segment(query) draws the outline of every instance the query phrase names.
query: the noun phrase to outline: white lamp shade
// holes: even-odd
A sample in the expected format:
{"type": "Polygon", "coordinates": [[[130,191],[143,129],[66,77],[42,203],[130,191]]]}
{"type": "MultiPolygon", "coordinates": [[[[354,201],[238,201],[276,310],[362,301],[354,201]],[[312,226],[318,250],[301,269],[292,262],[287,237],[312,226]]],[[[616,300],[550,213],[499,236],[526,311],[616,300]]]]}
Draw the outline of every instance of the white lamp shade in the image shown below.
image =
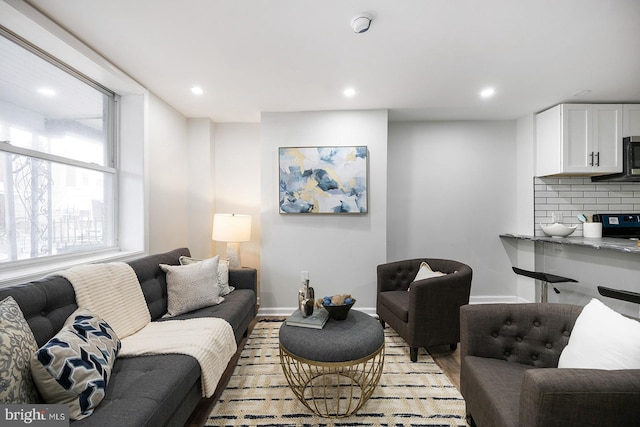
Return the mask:
{"type": "Polygon", "coordinates": [[[225,214],[214,214],[213,224],[212,239],[216,241],[229,242],[244,242],[250,240],[251,232],[251,215],[225,214]]]}

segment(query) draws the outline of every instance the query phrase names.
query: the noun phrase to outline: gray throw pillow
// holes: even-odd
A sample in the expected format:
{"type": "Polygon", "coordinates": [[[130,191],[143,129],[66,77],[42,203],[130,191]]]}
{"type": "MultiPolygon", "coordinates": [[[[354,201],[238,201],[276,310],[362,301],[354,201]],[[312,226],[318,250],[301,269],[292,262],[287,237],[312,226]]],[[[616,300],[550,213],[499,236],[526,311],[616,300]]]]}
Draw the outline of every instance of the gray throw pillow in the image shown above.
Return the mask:
{"type": "Polygon", "coordinates": [[[218,304],[225,300],[220,295],[219,288],[217,284],[217,274],[219,257],[216,257],[192,264],[175,266],[163,264],[159,265],[167,274],[167,291],[168,305],[166,317],[172,317],[204,307],[218,304]]]}
{"type": "Polygon", "coordinates": [[[13,297],[9,296],[0,302],[0,404],[29,404],[38,403],[38,394],[37,389],[33,381],[30,366],[30,358],[37,350],[37,344],[33,334],[20,309],[13,297]]]}
{"type": "MultiPolygon", "coordinates": [[[[235,290],[234,287],[229,285],[229,261],[225,259],[219,259],[217,278],[219,289],[220,287],[220,296],[225,296],[235,290]]],[[[203,261],[200,259],[185,256],[181,256],[179,259],[181,265],[187,265],[203,261]]]]}

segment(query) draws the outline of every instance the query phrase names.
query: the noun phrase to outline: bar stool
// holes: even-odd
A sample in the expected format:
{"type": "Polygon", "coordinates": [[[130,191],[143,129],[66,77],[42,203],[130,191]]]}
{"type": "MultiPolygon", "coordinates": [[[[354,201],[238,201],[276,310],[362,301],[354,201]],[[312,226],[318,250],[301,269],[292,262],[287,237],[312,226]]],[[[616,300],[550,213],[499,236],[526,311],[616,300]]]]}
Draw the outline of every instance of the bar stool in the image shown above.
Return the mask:
{"type": "MultiPolygon", "coordinates": [[[[574,282],[578,282],[579,281],[569,278],[565,277],[542,272],[537,272],[525,270],[515,267],[511,267],[516,274],[532,278],[538,280],[542,281],[541,296],[541,303],[548,303],[548,284],[551,283],[574,282]]],[[[556,294],[559,294],[560,292],[556,287],[552,285],[553,288],[556,294]]]]}

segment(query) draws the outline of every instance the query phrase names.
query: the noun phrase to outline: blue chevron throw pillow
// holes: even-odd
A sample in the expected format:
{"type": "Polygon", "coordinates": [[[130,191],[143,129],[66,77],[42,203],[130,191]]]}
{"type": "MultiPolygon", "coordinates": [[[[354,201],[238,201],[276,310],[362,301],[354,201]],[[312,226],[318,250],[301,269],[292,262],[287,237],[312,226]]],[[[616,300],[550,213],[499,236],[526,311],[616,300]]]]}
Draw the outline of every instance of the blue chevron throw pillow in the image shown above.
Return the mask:
{"type": "Polygon", "coordinates": [[[47,403],[68,405],[71,419],[78,420],[89,416],[104,398],[107,386],[116,357],[121,347],[121,342],[109,325],[102,319],[87,310],[79,309],[70,316],[62,330],[35,353],[31,359],[31,368],[33,377],[39,391],[47,403]]]}

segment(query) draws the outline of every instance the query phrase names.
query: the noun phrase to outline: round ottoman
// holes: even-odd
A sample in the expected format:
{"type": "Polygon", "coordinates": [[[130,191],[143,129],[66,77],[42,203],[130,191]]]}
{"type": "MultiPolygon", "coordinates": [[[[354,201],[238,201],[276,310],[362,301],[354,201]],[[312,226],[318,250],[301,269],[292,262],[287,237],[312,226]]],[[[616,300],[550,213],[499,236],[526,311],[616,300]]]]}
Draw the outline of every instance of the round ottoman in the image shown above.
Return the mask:
{"type": "Polygon", "coordinates": [[[284,374],[292,391],[305,406],[319,416],[336,418],[348,416],[358,411],[366,402],[374,391],[383,370],[384,358],[384,332],[379,322],[370,316],[358,311],[352,310],[344,321],[329,319],[322,329],[313,329],[282,324],[279,333],[280,360],[284,374]]]}

